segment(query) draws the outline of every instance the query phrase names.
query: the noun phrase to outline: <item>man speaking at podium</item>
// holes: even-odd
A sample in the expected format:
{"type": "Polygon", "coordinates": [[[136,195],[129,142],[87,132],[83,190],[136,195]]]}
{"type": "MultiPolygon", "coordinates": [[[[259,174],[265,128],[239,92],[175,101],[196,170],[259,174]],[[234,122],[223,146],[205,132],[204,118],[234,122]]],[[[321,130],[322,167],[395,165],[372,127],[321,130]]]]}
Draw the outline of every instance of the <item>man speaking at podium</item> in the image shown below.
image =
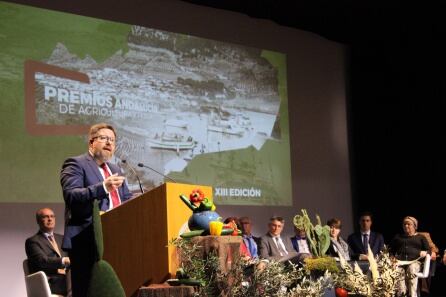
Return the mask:
{"type": "Polygon", "coordinates": [[[103,123],[91,126],[89,133],[89,146],[88,153],[79,156],[68,158],[63,164],[60,178],[65,202],[65,230],[62,248],[68,251],[71,262],[72,292],[74,297],[83,297],[87,296],[92,266],[97,259],[92,220],[93,202],[98,199],[100,210],[107,211],[118,206],[132,196],[122,176],[118,175],[120,171],[119,167],[108,162],[114,154],[116,142],[116,134],[113,126],[103,123]]]}

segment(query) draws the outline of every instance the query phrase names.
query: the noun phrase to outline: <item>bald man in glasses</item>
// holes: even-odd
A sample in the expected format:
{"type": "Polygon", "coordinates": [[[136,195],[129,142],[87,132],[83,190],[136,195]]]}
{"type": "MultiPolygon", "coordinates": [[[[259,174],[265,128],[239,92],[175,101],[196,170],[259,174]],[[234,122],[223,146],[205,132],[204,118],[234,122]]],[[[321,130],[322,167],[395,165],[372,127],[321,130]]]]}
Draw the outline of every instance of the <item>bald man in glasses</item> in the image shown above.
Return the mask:
{"type": "Polygon", "coordinates": [[[26,240],[25,245],[25,249],[28,259],[28,267],[31,274],[42,270],[47,276],[49,285],[52,294],[54,294],[66,296],[68,293],[69,283],[67,283],[67,275],[66,270],[70,265],[70,260],[66,253],[61,248],[62,240],[63,236],[54,232],[56,221],[56,217],[52,209],[48,208],[43,208],[36,211],[36,221],[39,227],[39,231],[34,235],[26,240]]]}

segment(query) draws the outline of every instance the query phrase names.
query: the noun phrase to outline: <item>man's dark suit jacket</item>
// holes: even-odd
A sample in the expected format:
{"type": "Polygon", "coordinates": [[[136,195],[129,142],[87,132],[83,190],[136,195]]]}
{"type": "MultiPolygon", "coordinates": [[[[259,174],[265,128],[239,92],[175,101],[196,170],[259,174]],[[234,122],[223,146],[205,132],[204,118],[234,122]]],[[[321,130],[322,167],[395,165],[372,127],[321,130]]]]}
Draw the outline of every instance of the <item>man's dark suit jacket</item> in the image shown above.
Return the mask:
{"type": "MultiPolygon", "coordinates": [[[[364,249],[362,236],[361,232],[355,232],[349,236],[347,242],[352,251],[352,259],[357,260],[360,254],[364,254],[367,255],[367,251],[364,249]]],[[[384,240],[383,236],[379,233],[371,231],[368,239],[370,247],[372,251],[375,256],[379,254],[383,250],[384,244],[384,240]]]]}
{"type": "MultiPolygon", "coordinates": [[[[61,174],[61,182],[65,204],[65,230],[62,248],[68,250],[71,263],[71,280],[73,297],[85,297],[90,284],[92,267],[98,259],[97,248],[95,244],[94,234],[92,222],[93,208],[93,201],[99,200],[99,206],[101,210],[108,210],[109,204],[109,196],[106,192],[103,186],[103,178],[97,164],[89,153],[75,157],[69,158],[63,163],[61,174]]],[[[132,196],[125,182],[123,184],[118,190],[121,203],[129,199],[132,196]]],[[[120,169],[115,165],[107,163],[112,173],[120,173],[120,169]]]]}
{"type": "MultiPolygon", "coordinates": [[[[57,253],[45,235],[40,230],[39,232],[25,241],[25,248],[28,259],[28,265],[31,273],[39,271],[44,271],[48,278],[51,291],[54,294],[67,295],[66,280],[65,275],[59,274],[58,275],[57,270],[63,268],[62,259],[57,253]]],[[[59,247],[62,258],[68,255],[61,249],[63,236],[59,234],[54,233],[55,240],[59,247]]]]}
{"type": "MultiPolygon", "coordinates": [[[[300,238],[296,237],[298,236],[294,236],[290,238],[292,245],[295,251],[299,252],[297,253],[302,253],[302,251],[299,251],[299,246],[297,242],[298,238],[299,240],[302,238],[298,237],[300,238]]],[[[307,243],[309,252],[311,253],[310,245],[309,245],[307,240],[305,239],[307,243]]]]}
{"type": "MultiPolygon", "coordinates": [[[[109,197],[103,186],[103,178],[98,166],[92,156],[89,153],[68,159],[63,164],[61,175],[61,182],[65,204],[65,228],[63,244],[63,248],[68,250],[72,248],[72,238],[79,234],[86,228],[92,224],[92,220],[93,200],[99,200],[99,206],[101,210],[108,210],[109,204],[109,197]]],[[[118,189],[121,202],[128,200],[132,196],[125,182],[123,185],[118,189]]],[[[107,163],[112,173],[120,173],[119,167],[113,164],[107,163]]]]}

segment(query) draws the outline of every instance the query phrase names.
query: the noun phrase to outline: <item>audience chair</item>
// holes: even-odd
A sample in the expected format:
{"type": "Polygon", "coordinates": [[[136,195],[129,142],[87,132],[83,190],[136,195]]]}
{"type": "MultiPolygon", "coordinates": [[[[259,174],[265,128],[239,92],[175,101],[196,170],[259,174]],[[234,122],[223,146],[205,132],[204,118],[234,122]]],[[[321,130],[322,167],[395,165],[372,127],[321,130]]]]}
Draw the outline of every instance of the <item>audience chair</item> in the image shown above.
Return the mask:
{"type": "Polygon", "coordinates": [[[416,277],[418,277],[418,285],[417,289],[418,293],[418,296],[421,296],[421,284],[420,280],[424,278],[428,278],[430,275],[431,256],[428,254],[427,254],[422,265],[421,271],[416,274],[416,277]]]}
{"type": "Polygon", "coordinates": [[[26,289],[28,297],[64,297],[61,295],[51,294],[50,288],[48,283],[48,279],[46,275],[42,270],[32,274],[29,274],[29,268],[27,258],[23,262],[23,268],[25,276],[26,289]]]}
{"type": "Polygon", "coordinates": [[[431,257],[428,253],[425,257],[424,262],[422,266],[422,269],[415,275],[419,278],[426,278],[429,276],[430,270],[431,257]]]}

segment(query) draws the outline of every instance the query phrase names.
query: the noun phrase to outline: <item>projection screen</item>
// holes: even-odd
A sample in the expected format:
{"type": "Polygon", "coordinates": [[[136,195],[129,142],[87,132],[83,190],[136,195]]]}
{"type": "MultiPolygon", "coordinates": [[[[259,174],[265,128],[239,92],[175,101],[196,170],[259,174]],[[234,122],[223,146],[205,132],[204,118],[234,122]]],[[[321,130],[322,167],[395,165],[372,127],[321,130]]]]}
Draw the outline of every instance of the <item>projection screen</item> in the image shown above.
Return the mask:
{"type": "Polygon", "coordinates": [[[60,202],[60,190],[57,178],[63,158],[87,150],[85,135],[89,125],[100,122],[111,123],[118,130],[117,147],[114,162],[122,167],[131,191],[139,192],[136,174],[147,191],[161,184],[168,179],[178,182],[214,186],[214,201],[221,205],[265,205],[292,206],[289,128],[288,117],[286,55],[278,52],[154,29],[0,2],[0,9],[3,16],[0,20],[1,33],[7,40],[0,50],[0,63],[7,66],[0,70],[0,90],[3,103],[10,110],[2,119],[1,132],[11,138],[2,146],[6,153],[0,155],[12,177],[20,175],[20,179],[10,178],[6,184],[11,195],[1,196],[2,202],[60,202]],[[18,190],[25,181],[34,191],[18,190]],[[19,151],[21,158],[11,158],[12,153],[19,151]],[[11,127],[17,131],[11,134],[11,127]]]}

